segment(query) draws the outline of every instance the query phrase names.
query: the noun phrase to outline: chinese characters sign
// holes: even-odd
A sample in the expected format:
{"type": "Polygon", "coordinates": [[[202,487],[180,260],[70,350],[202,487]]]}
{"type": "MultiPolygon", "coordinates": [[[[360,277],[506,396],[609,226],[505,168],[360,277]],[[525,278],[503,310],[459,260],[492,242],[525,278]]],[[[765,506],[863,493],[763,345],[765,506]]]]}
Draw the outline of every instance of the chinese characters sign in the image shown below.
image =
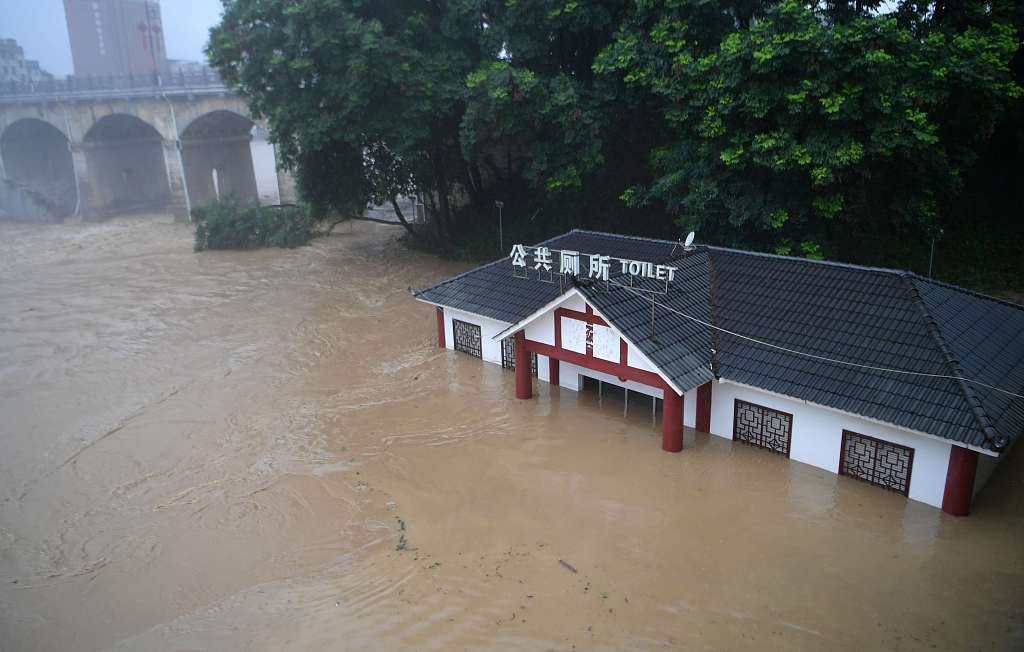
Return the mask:
{"type": "Polygon", "coordinates": [[[655,264],[648,262],[566,250],[557,251],[557,262],[553,255],[553,251],[546,247],[527,247],[517,243],[512,249],[510,256],[514,268],[523,271],[534,270],[580,277],[581,257],[587,260],[587,277],[607,281],[611,273],[619,273],[633,277],[672,282],[677,268],[672,266],[655,264]]]}

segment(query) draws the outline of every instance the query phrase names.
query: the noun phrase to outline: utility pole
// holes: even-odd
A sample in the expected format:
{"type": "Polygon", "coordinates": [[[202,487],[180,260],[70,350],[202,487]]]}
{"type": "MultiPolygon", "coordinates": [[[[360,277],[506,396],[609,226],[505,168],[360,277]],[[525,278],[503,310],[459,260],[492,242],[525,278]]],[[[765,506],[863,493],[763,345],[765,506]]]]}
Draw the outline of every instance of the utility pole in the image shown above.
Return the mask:
{"type": "Polygon", "coordinates": [[[495,201],[495,205],[498,209],[499,217],[499,249],[500,253],[505,253],[503,242],[503,230],[502,217],[503,201],[495,201]]]}
{"type": "Polygon", "coordinates": [[[933,228],[931,232],[932,237],[931,240],[928,271],[928,278],[932,278],[933,272],[933,267],[935,243],[936,239],[940,237],[943,233],[942,228],[933,228]]]}

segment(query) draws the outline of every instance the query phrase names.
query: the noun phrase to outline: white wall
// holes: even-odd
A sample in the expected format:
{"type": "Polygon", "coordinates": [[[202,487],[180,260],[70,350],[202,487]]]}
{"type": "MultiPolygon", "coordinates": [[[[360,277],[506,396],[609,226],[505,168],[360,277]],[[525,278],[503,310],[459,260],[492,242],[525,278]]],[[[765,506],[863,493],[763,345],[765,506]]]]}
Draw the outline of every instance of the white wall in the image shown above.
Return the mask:
{"type": "Polygon", "coordinates": [[[629,365],[636,368],[653,372],[658,372],[654,366],[646,357],[642,352],[631,344],[627,342],[627,357],[629,365]]]}
{"type": "Polygon", "coordinates": [[[793,414],[790,458],[834,473],[838,472],[843,429],[913,448],[914,454],[909,497],[941,508],[951,444],[873,422],[794,399],[787,398],[723,381],[714,384],[712,398],[711,433],[731,440],[733,430],[734,400],[739,399],[793,414]]]}
{"type": "Polygon", "coordinates": [[[481,348],[482,358],[486,361],[501,365],[501,341],[492,339],[496,335],[510,326],[510,324],[478,315],[449,308],[444,308],[445,322],[445,340],[446,348],[454,350],[454,339],[451,320],[455,319],[465,322],[481,326],[481,348]]]}
{"type": "Polygon", "coordinates": [[[250,143],[251,156],[259,200],[264,204],[280,204],[280,197],[278,182],[276,160],[276,153],[273,145],[266,140],[266,134],[260,127],[253,127],[253,137],[250,143]]]}
{"type": "Polygon", "coordinates": [[[539,354],[537,356],[537,371],[538,373],[537,378],[542,381],[546,382],[550,382],[549,371],[549,357],[539,354]]]}
{"type": "Polygon", "coordinates": [[[683,416],[683,420],[684,426],[695,428],[696,426],[696,409],[697,401],[696,397],[697,393],[696,387],[683,395],[683,405],[684,409],[683,416]]]}
{"type": "Polygon", "coordinates": [[[582,389],[582,377],[579,373],[584,370],[576,365],[562,361],[559,370],[559,386],[577,392],[582,389]]]}
{"type": "Polygon", "coordinates": [[[526,338],[535,341],[553,346],[555,345],[554,328],[553,311],[539,317],[535,320],[527,325],[525,332],[526,338]]]}

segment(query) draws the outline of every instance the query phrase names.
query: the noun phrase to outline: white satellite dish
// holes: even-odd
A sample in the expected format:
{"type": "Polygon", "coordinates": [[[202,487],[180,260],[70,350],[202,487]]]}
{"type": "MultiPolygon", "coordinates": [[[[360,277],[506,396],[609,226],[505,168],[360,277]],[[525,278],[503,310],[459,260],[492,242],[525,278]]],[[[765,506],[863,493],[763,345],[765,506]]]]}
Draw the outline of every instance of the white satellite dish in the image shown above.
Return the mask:
{"type": "Polygon", "coordinates": [[[695,238],[695,232],[691,231],[686,237],[684,243],[684,248],[690,248],[695,238]]]}

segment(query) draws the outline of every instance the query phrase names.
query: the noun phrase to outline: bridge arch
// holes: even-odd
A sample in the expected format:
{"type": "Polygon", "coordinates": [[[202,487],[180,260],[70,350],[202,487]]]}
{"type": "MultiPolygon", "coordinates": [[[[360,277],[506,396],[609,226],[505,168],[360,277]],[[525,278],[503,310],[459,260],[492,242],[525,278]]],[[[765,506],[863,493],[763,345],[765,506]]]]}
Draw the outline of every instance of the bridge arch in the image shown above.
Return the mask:
{"type": "Polygon", "coordinates": [[[164,153],[164,139],[154,126],[133,115],[113,112],[97,120],[86,132],[82,142],[92,183],[91,193],[95,211],[102,214],[113,214],[131,211],[162,209],[171,203],[170,185],[164,153]]]}
{"type": "Polygon", "coordinates": [[[258,200],[260,195],[257,182],[252,149],[252,136],[255,124],[251,119],[234,111],[223,109],[217,109],[196,117],[182,130],[180,138],[186,179],[193,206],[201,205],[221,196],[233,194],[243,199],[258,200]]]}
{"type": "Polygon", "coordinates": [[[17,187],[31,192],[54,218],[63,218],[71,214],[75,207],[76,195],[74,166],[68,140],[64,133],[50,122],[37,118],[20,118],[8,125],[0,134],[0,156],[5,177],[17,187]]]}

